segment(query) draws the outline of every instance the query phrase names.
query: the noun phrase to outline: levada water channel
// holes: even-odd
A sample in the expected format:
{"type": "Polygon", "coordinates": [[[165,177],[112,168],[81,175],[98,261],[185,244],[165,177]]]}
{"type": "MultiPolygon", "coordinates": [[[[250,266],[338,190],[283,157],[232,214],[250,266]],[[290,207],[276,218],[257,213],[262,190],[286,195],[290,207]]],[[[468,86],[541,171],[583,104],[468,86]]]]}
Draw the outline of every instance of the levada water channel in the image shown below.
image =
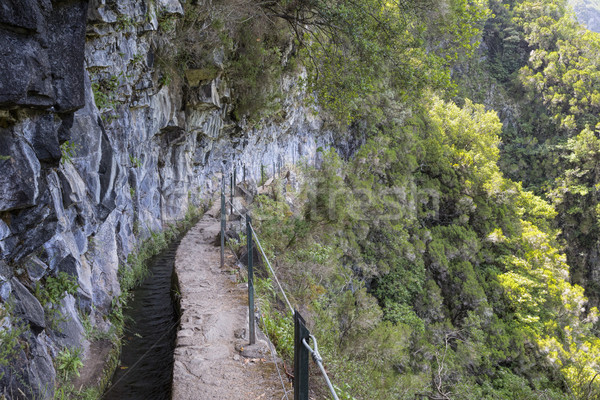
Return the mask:
{"type": "Polygon", "coordinates": [[[178,321],[178,313],[172,290],[172,279],[175,255],[179,242],[173,244],[150,262],[149,269],[150,275],[133,292],[133,296],[124,312],[126,318],[122,351],[120,363],[113,377],[112,382],[103,396],[103,400],[164,400],[171,400],[173,357],[178,321]]]}

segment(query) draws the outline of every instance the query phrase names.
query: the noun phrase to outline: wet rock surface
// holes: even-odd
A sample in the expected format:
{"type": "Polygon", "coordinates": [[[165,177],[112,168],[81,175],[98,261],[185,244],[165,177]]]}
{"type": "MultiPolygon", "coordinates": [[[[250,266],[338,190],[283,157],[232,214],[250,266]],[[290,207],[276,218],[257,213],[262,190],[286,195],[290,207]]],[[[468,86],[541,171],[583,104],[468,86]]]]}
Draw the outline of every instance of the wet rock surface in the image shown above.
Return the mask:
{"type": "Polygon", "coordinates": [[[171,393],[173,357],[178,320],[175,297],[173,291],[173,270],[178,243],[172,243],[166,250],[152,260],[149,267],[150,273],[141,285],[133,290],[133,297],[125,311],[126,324],[125,329],[126,334],[121,353],[119,366],[113,375],[111,384],[102,397],[106,400],[119,400],[123,399],[134,400],[171,400],[171,393]]]}

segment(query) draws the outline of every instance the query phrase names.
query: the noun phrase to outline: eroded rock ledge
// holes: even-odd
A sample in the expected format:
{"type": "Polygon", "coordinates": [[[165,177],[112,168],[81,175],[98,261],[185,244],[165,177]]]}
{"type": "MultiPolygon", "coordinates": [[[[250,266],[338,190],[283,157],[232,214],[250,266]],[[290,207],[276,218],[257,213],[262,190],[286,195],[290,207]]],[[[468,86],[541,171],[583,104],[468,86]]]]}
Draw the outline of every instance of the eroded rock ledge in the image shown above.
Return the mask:
{"type": "Polygon", "coordinates": [[[170,39],[159,32],[157,13],[180,17],[184,7],[176,0],[139,1],[83,0],[6,0],[0,7],[0,133],[0,324],[4,333],[15,330],[22,321],[21,348],[11,363],[0,365],[0,393],[12,400],[22,391],[27,397],[52,398],[56,379],[54,360],[64,346],[82,348],[84,358],[90,355],[89,329],[105,332],[110,329],[109,313],[120,291],[117,270],[151,230],[160,230],[167,223],[183,217],[190,206],[201,204],[217,188],[222,169],[245,169],[247,181],[259,181],[262,169],[271,175],[273,169],[304,159],[312,163],[319,158],[316,148],[332,143],[332,133],[322,132],[322,122],[301,105],[293,76],[283,78],[285,118],[281,122],[251,129],[237,124],[231,117],[231,94],[221,66],[217,65],[207,74],[196,70],[168,84],[158,75],[154,57],[158,43],[168,44],[170,39]],[[76,295],[67,295],[56,305],[41,304],[35,294],[35,286],[55,277],[61,271],[75,278],[79,286],[76,295]],[[58,325],[49,323],[48,308],[61,315],[66,322],[58,325]]]}

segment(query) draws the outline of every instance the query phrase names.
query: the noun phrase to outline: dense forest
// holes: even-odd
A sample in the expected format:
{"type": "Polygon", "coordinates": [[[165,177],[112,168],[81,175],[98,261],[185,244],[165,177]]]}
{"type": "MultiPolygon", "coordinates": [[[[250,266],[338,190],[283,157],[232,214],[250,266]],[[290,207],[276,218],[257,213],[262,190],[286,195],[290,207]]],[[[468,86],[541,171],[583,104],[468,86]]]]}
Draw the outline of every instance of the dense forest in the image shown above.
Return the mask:
{"type": "MultiPolygon", "coordinates": [[[[60,358],[85,340],[88,345],[100,334],[111,346],[123,339],[123,308],[152,245],[176,233],[166,225],[178,219],[195,220],[199,205],[217,192],[225,164],[248,163],[248,182],[260,174],[259,191],[250,207],[255,227],[284,287],[318,339],[325,366],[342,399],[508,399],[583,400],[600,399],[600,32],[600,2],[593,0],[213,0],[121,2],[114,0],[87,2],[40,2],[30,27],[21,13],[0,12],[0,17],[17,21],[6,31],[37,51],[51,52],[48,59],[27,58],[41,89],[31,90],[25,81],[25,98],[1,100],[0,130],[11,154],[1,154],[4,209],[0,210],[0,384],[39,393],[39,398],[59,398],[61,384],[83,364],[78,353],[61,366],[60,358]],[[62,39],[46,40],[62,31],[78,33],[80,72],[76,77],[69,63],[59,70],[62,39]],[[286,175],[272,177],[282,156],[268,147],[284,130],[292,157],[317,151],[316,163],[296,159],[284,166],[286,175]],[[39,20],[53,8],[50,4],[78,6],[80,29],[67,29],[68,14],[56,11],[45,38],[39,20]],[[77,91],[79,99],[53,104],[43,90],[58,84],[77,91]],[[53,136],[51,146],[34,153],[37,135],[53,136]],[[61,336],[54,325],[70,320],[74,334],[61,336]],[[23,295],[14,307],[6,300],[15,292],[23,295]],[[33,311],[18,309],[29,298],[33,311]],[[54,321],[66,308],[71,317],[54,321]],[[32,265],[42,271],[28,279],[32,265]],[[12,308],[30,318],[24,323],[12,308]]],[[[272,278],[258,262],[256,289],[262,327],[289,366],[293,357],[293,325],[272,278]]],[[[328,392],[315,371],[314,398],[327,398],[328,392]]],[[[242,232],[229,243],[242,252],[246,239],[242,232]]],[[[11,0],[5,10],[21,10],[19,1],[11,0]]]]}
{"type": "MultiPolygon", "coordinates": [[[[559,0],[408,2],[369,1],[328,3],[317,0],[306,2],[271,2],[263,11],[265,20],[276,14],[276,30],[260,31],[261,22],[252,27],[256,38],[242,45],[239,61],[231,66],[233,74],[249,71],[243,65],[258,54],[263,64],[282,59],[284,36],[291,35],[295,44],[280,68],[260,69],[237,90],[271,106],[252,105],[276,114],[276,93],[267,84],[298,62],[308,71],[304,82],[317,109],[336,127],[347,127],[361,146],[350,156],[323,149],[321,168],[303,167],[304,189],[296,193],[279,181],[270,196],[260,196],[254,212],[259,216],[260,228],[297,304],[302,304],[323,345],[328,367],[344,398],[385,399],[591,399],[600,397],[600,340],[598,336],[598,306],[600,283],[597,266],[600,225],[600,142],[597,131],[600,127],[600,37],[579,23],[567,2],[559,0]]],[[[263,301],[271,330],[281,351],[290,356],[290,327],[285,327],[281,305],[271,291],[272,281],[265,279],[263,301]]]]}

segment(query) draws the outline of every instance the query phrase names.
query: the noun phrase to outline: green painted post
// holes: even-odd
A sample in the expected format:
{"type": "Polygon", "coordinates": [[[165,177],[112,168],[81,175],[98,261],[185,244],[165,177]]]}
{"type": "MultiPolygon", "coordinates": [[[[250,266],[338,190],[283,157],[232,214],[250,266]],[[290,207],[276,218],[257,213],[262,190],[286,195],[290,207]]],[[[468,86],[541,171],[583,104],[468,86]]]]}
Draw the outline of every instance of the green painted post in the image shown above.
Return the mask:
{"type": "Polygon", "coordinates": [[[309,384],[309,376],[308,372],[309,360],[309,354],[308,349],[302,344],[302,339],[304,339],[308,342],[310,333],[305,325],[305,321],[297,310],[295,310],[294,317],[294,400],[308,400],[309,384]]]}
{"type": "Polygon", "coordinates": [[[246,217],[247,245],[247,253],[248,275],[248,293],[249,315],[249,345],[255,344],[255,336],[254,295],[253,272],[253,241],[251,225],[251,218],[248,213],[246,217]]]}
{"type": "Polygon", "coordinates": [[[233,213],[233,203],[234,185],[234,174],[232,174],[231,177],[230,196],[230,214],[232,217],[233,213]]]}
{"type": "Polygon", "coordinates": [[[220,255],[221,257],[220,262],[221,268],[224,268],[224,260],[225,238],[226,214],[225,207],[225,180],[224,176],[222,180],[221,197],[221,251],[220,255]]]}

